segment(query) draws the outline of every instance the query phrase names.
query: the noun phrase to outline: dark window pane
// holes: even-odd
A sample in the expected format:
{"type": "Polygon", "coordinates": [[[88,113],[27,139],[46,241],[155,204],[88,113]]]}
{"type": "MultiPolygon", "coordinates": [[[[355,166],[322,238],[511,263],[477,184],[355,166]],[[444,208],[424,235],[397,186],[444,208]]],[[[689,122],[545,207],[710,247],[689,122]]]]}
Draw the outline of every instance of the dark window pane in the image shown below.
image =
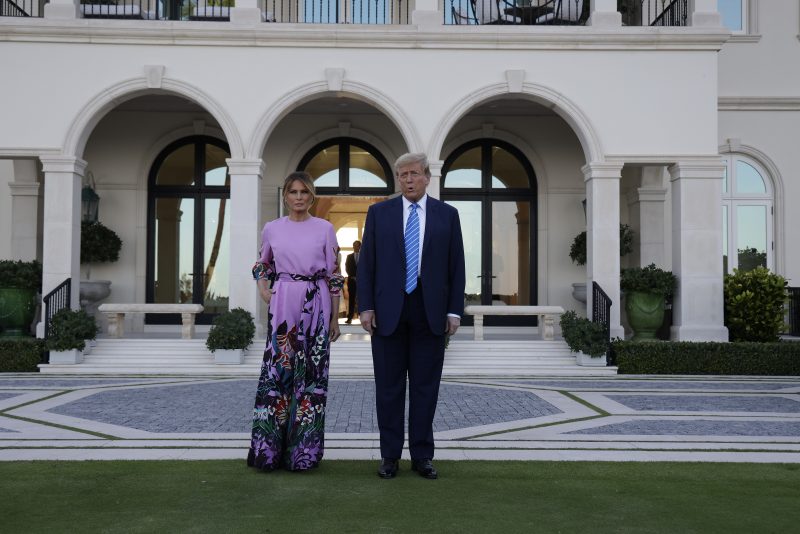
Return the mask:
{"type": "Polygon", "coordinates": [[[496,189],[513,188],[529,188],[528,177],[524,167],[516,157],[504,149],[493,145],[492,149],[492,188],[496,189]]]}
{"type": "Polygon", "coordinates": [[[445,178],[443,187],[450,188],[481,188],[481,147],[475,147],[466,151],[457,158],[450,167],[445,178]]]}
{"type": "Polygon", "coordinates": [[[194,144],[188,144],[177,149],[166,158],[159,169],[156,181],[156,185],[172,185],[189,186],[194,185],[194,144]]]}

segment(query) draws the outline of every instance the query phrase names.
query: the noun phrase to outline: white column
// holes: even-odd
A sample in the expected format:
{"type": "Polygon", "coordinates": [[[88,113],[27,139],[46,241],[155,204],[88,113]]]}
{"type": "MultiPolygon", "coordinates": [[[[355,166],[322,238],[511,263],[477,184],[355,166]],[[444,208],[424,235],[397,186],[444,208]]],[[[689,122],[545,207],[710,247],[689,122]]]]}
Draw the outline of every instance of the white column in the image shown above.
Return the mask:
{"type": "Polygon", "coordinates": [[[635,240],[639,244],[634,246],[633,256],[635,265],[644,267],[652,263],[661,268],[670,269],[666,264],[665,243],[665,203],[667,192],[663,185],[664,168],[660,166],[642,167],[641,187],[631,190],[628,195],[628,199],[630,222],[635,234],[635,240]]]}
{"type": "Polygon", "coordinates": [[[591,10],[589,19],[587,25],[598,27],[617,27],[621,26],[621,15],[617,9],[617,0],[591,0],[591,10]]]}
{"type": "Polygon", "coordinates": [[[725,167],[718,158],[712,157],[700,162],[681,162],[669,167],[672,189],[672,270],[679,280],[673,304],[673,324],[670,338],[681,341],[728,341],[728,332],[724,325],[724,316],[722,256],[722,210],[721,206],[722,180],[725,167]]]}
{"type": "Polygon", "coordinates": [[[586,183],[587,215],[587,313],[591,316],[592,304],[592,282],[596,281],[602,288],[612,301],[610,331],[611,337],[623,337],[624,333],[620,320],[620,282],[619,227],[620,222],[619,207],[621,171],[622,164],[590,163],[582,168],[586,183]]]}
{"type": "Polygon", "coordinates": [[[261,187],[264,170],[264,162],[260,159],[237,159],[231,158],[227,160],[230,176],[230,238],[229,309],[240,307],[252,313],[261,334],[261,307],[257,289],[251,273],[251,268],[257,259],[260,247],[261,223],[261,187]]]}
{"type": "Polygon", "coordinates": [[[51,1],[44,6],[44,18],[61,20],[81,18],[80,11],[80,0],[49,0],[51,1]]]}
{"type": "Polygon", "coordinates": [[[42,296],[48,293],[69,277],[72,281],[70,308],[79,309],[81,197],[81,186],[87,162],[73,156],[41,156],[44,175],[44,200],[43,251],[42,255],[43,273],[42,296]]]}
{"type": "MultiPolygon", "coordinates": [[[[442,26],[442,14],[439,10],[439,4],[438,0],[416,0],[412,16],[412,24],[429,29],[436,27],[442,26]]],[[[445,6],[449,6],[448,2],[445,6]]]]}
{"type": "Polygon", "coordinates": [[[431,174],[430,182],[427,188],[427,192],[432,198],[441,199],[441,173],[444,161],[438,160],[429,160],[429,166],[431,174]]]}
{"type": "Polygon", "coordinates": [[[690,19],[689,23],[691,26],[722,27],[721,17],[717,8],[717,0],[689,0],[689,7],[690,19]]]}
{"type": "Polygon", "coordinates": [[[258,4],[258,0],[236,0],[235,5],[230,8],[230,23],[234,25],[247,26],[258,25],[263,21],[262,12],[258,4]]]}
{"type": "Polygon", "coordinates": [[[18,260],[29,261],[37,259],[38,208],[40,185],[36,180],[38,162],[31,160],[18,160],[13,163],[15,181],[8,184],[11,191],[11,257],[18,260]]]}

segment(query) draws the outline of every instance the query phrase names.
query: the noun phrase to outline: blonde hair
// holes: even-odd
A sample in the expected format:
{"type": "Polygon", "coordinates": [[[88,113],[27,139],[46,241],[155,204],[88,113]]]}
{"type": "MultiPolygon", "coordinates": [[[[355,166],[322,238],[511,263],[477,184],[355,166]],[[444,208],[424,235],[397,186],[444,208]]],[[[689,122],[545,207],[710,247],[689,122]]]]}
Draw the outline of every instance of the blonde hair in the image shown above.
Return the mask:
{"type": "Polygon", "coordinates": [[[311,204],[312,206],[316,199],[316,192],[312,176],[308,173],[303,171],[296,171],[291,173],[285,178],[283,186],[283,201],[286,206],[286,198],[293,182],[300,181],[308,189],[311,194],[311,204]]]}
{"type": "Polygon", "coordinates": [[[406,153],[398,157],[394,165],[395,175],[399,172],[400,167],[416,164],[420,164],[425,175],[430,179],[431,174],[426,154],[422,153],[406,153]]]}

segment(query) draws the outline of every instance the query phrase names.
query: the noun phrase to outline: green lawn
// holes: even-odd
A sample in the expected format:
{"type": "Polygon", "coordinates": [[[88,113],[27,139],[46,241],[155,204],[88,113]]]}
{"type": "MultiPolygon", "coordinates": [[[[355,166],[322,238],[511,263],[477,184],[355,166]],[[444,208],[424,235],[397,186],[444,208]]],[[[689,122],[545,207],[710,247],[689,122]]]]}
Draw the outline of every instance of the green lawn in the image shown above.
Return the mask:
{"type": "Polygon", "coordinates": [[[246,467],[243,461],[127,462],[0,462],[0,532],[243,532],[247,533],[400,532],[568,532],[572,533],[627,532],[707,533],[711,532],[784,533],[800,531],[800,465],[677,463],[487,462],[436,462],[441,475],[438,481],[427,481],[410,471],[409,461],[401,462],[401,472],[395,480],[380,480],[375,474],[376,462],[324,461],[319,469],[306,473],[260,473],[246,467]]]}

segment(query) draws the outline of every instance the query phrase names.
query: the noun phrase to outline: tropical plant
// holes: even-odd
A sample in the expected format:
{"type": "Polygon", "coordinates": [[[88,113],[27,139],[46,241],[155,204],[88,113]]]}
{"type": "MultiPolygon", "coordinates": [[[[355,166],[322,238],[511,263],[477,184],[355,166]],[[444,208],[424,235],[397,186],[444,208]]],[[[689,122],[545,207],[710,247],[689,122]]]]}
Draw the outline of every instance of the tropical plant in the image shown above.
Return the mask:
{"type": "Polygon", "coordinates": [[[765,342],[778,341],[780,332],[785,329],[784,317],[786,301],[788,297],[787,282],[782,276],[771,272],[764,267],[759,266],[749,271],[734,269],[734,273],[724,277],[725,322],[731,341],[746,341],[765,342]]]}
{"type": "MultiPolygon", "coordinates": [[[[587,233],[584,231],[576,235],[571,245],[569,255],[572,261],[577,265],[581,266],[586,264],[587,258],[587,233]]],[[[629,225],[625,224],[620,224],[620,257],[627,255],[633,251],[633,232],[629,225]]]]}
{"type": "Polygon", "coordinates": [[[671,271],[665,271],[657,267],[652,263],[645,267],[637,267],[622,269],[620,280],[620,288],[626,293],[633,292],[637,292],[658,294],[667,297],[673,294],[676,283],[676,278],[671,271]]]}
{"type": "Polygon", "coordinates": [[[72,310],[67,307],[53,314],[46,343],[47,349],[53,351],[83,350],[85,346],[85,340],[91,340],[96,338],[98,330],[94,317],[81,310],[72,310]]]}
{"type": "Polygon", "coordinates": [[[561,315],[560,324],[563,338],[569,347],[573,352],[581,352],[592,357],[600,357],[607,353],[609,346],[609,336],[603,325],[594,322],[586,318],[580,317],[573,311],[568,311],[561,315]]]}
{"type": "Polygon", "coordinates": [[[224,312],[217,316],[213,321],[206,343],[207,348],[212,352],[221,349],[246,349],[252,342],[255,335],[255,326],[253,316],[247,311],[242,308],[234,308],[234,309],[224,312]]]}
{"type": "Polygon", "coordinates": [[[28,261],[0,260],[0,287],[11,289],[22,289],[33,290],[39,292],[41,291],[42,272],[42,264],[36,260],[28,261]]]}

